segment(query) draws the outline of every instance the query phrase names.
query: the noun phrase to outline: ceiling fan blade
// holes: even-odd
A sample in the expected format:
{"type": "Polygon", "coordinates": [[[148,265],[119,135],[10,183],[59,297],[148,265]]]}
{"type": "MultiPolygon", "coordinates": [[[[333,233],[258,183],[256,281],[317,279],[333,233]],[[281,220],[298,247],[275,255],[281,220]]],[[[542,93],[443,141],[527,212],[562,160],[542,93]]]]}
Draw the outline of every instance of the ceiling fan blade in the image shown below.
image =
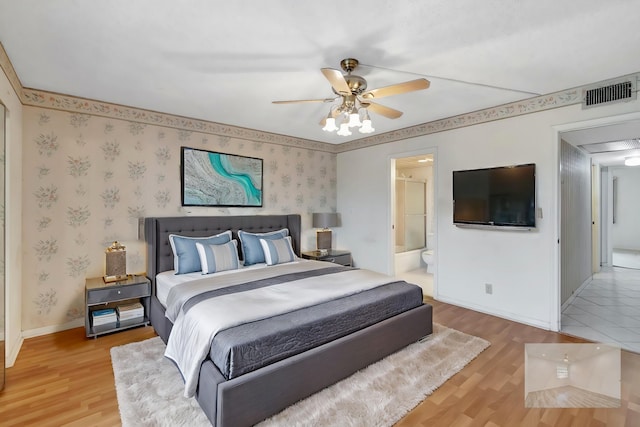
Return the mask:
{"type": "Polygon", "coordinates": [[[350,95],[352,92],[343,75],[339,70],[328,68],[322,68],[321,70],[323,74],[327,79],[330,83],[334,90],[338,93],[344,95],[350,95]]]}
{"type": "Polygon", "coordinates": [[[426,79],[417,79],[414,80],[379,88],[364,92],[361,96],[366,99],[378,98],[405,93],[413,91],[422,90],[426,89],[430,86],[430,82],[426,79]]]}
{"type": "Polygon", "coordinates": [[[361,103],[362,106],[366,108],[371,112],[378,114],[391,119],[395,119],[400,117],[404,113],[398,110],[378,104],[366,101],[361,103]]]}
{"type": "Polygon", "coordinates": [[[276,101],[272,101],[273,104],[280,104],[301,103],[309,103],[320,102],[327,103],[332,102],[337,98],[326,98],[322,99],[318,99],[296,100],[292,100],[276,101]]]}

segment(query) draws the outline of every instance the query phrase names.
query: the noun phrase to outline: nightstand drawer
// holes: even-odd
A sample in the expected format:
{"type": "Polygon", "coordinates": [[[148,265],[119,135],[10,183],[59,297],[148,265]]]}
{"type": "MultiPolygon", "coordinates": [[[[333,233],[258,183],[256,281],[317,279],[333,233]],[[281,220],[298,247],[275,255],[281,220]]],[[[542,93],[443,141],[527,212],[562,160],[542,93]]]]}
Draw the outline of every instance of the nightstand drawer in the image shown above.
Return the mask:
{"type": "Polygon", "coordinates": [[[350,265],[351,263],[351,255],[349,254],[343,254],[345,255],[331,256],[323,257],[320,259],[321,261],[330,262],[343,265],[350,265]]]}
{"type": "Polygon", "coordinates": [[[87,304],[92,304],[136,298],[143,297],[150,295],[150,283],[138,283],[140,284],[135,284],[110,288],[89,290],[87,293],[87,304]]]}

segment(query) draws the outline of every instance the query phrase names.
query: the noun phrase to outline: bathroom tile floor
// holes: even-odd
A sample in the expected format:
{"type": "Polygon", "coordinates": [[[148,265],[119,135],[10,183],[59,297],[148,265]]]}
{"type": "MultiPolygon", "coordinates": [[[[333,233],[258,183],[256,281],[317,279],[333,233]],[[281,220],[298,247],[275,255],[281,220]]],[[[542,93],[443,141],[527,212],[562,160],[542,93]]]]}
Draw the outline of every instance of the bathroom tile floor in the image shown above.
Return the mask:
{"type": "Polygon", "coordinates": [[[640,270],[625,268],[604,268],[593,276],[592,281],[582,289],[570,304],[562,310],[561,327],[561,332],[599,342],[614,344],[628,350],[640,353],[640,270]]]}

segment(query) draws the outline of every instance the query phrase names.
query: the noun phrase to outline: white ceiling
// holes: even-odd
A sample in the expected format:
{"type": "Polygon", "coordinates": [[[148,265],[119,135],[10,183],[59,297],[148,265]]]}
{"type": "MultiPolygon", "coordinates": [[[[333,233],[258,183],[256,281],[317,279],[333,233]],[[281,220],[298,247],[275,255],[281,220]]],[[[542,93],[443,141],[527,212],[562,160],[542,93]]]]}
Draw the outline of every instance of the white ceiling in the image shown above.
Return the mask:
{"type": "Polygon", "coordinates": [[[638,17],[640,13],[639,0],[484,0],[442,0],[438,1],[400,0],[304,1],[123,0],[0,0],[0,38],[23,86],[318,141],[338,143],[364,137],[356,132],[351,138],[323,132],[317,123],[328,113],[328,104],[273,105],[270,101],[333,97],[331,87],[319,70],[324,67],[339,68],[341,58],[355,57],[364,65],[354,72],[367,79],[370,89],[424,77],[432,82],[428,90],[387,97],[377,102],[405,112],[396,121],[372,114],[373,126],[381,133],[556,91],[563,90],[640,71],[638,17]]]}
{"type": "Polygon", "coordinates": [[[528,356],[548,360],[554,362],[564,362],[565,356],[572,363],[590,358],[610,352],[614,352],[613,357],[620,354],[620,348],[612,345],[596,343],[538,343],[536,344],[526,344],[525,349],[528,356]]]}

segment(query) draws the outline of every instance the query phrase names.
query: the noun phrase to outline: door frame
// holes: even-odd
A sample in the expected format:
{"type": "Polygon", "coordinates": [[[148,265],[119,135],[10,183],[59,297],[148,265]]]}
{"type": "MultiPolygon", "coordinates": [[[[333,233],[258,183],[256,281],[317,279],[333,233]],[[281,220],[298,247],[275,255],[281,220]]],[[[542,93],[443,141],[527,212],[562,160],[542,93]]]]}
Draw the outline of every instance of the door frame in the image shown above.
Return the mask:
{"type": "MultiPolygon", "coordinates": [[[[433,169],[433,198],[434,202],[433,215],[433,228],[435,239],[433,247],[436,253],[438,245],[438,225],[437,202],[438,198],[437,147],[426,147],[419,149],[389,154],[387,163],[388,167],[387,173],[389,177],[387,189],[388,211],[389,224],[388,227],[388,238],[389,246],[387,249],[387,261],[390,268],[391,275],[395,275],[395,247],[396,243],[394,223],[395,213],[395,188],[396,160],[404,158],[425,155],[431,155],[433,158],[432,171],[433,169]]],[[[434,260],[433,277],[433,297],[437,298],[437,255],[434,260]]]]}

